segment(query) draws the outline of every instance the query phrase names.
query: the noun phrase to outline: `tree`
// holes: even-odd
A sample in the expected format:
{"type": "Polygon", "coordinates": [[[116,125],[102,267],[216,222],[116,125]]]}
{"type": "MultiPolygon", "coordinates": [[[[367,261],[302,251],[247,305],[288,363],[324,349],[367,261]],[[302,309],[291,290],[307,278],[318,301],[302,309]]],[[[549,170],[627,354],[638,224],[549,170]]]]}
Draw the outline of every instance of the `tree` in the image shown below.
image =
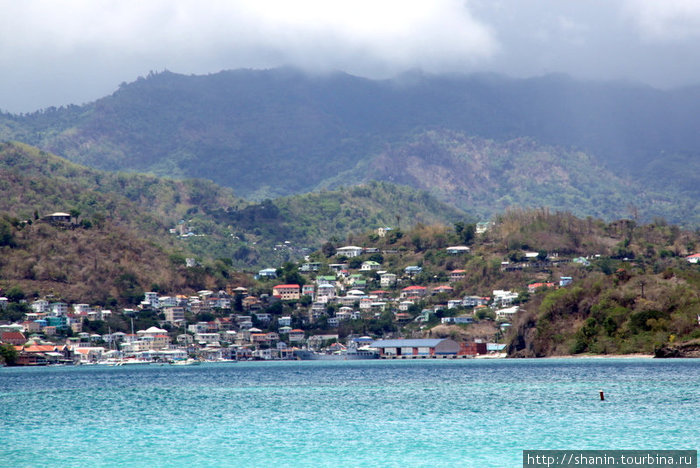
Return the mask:
{"type": "Polygon", "coordinates": [[[19,354],[12,344],[0,344],[0,360],[5,362],[8,366],[12,366],[16,364],[18,359],[19,354]]]}
{"type": "Polygon", "coordinates": [[[7,246],[12,247],[16,246],[11,224],[4,220],[0,220],[0,246],[7,246]]]}
{"type": "Polygon", "coordinates": [[[234,311],[238,312],[242,312],[243,310],[243,298],[242,294],[235,294],[234,299],[234,308],[233,306],[234,311]]]}
{"type": "Polygon", "coordinates": [[[473,240],[475,236],[476,230],[476,225],[472,223],[473,224],[466,224],[463,222],[457,222],[454,226],[455,231],[457,235],[459,242],[469,245],[473,240]]]}
{"type": "Polygon", "coordinates": [[[6,296],[9,302],[14,303],[18,303],[26,297],[22,289],[17,286],[13,286],[7,291],[6,296]]]}
{"type": "Polygon", "coordinates": [[[335,248],[332,243],[328,242],[326,242],[321,248],[322,253],[328,258],[334,255],[335,253],[335,248]]]}

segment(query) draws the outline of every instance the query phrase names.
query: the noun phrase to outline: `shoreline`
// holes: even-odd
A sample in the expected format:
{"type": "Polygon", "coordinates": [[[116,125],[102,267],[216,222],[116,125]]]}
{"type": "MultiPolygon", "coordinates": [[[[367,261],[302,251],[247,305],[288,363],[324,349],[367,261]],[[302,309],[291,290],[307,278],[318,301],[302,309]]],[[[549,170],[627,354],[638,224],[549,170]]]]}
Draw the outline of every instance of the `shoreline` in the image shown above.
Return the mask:
{"type": "Polygon", "coordinates": [[[630,354],[588,354],[566,355],[557,355],[547,356],[543,359],[555,359],[559,358],[566,359],[638,359],[642,358],[647,359],[652,359],[656,357],[652,354],[634,353],[630,354]]]}

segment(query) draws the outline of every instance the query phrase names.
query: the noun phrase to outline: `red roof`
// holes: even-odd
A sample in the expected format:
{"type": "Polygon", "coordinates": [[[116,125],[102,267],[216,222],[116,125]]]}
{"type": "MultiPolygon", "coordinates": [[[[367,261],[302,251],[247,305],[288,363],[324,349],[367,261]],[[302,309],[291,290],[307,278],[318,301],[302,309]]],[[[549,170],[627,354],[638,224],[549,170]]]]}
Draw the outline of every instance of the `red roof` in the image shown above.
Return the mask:
{"type": "Polygon", "coordinates": [[[26,340],[25,336],[20,332],[3,332],[0,336],[3,340],[26,340]]]}
{"type": "Polygon", "coordinates": [[[450,273],[453,274],[466,273],[466,270],[454,270],[450,273]]]}
{"type": "Polygon", "coordinates": [[[304,333],[304,330],[298,329],[294,329],[289,332],[291,333],[304,333]]]}
{"type": "Polygon", "coordinates": [[[419,286],[408,286],[410,287],[403,288],[402,292],[403,291],[425,290],[426,288],[427,287],[419,286]]]}
{"type": "Polygon", "coordinates": [[[297,284],[283,284],[281,285],[277,285],[273,287],[273,289],[284,288],[294,288],[299,289],[299,285],[297,284]]]}

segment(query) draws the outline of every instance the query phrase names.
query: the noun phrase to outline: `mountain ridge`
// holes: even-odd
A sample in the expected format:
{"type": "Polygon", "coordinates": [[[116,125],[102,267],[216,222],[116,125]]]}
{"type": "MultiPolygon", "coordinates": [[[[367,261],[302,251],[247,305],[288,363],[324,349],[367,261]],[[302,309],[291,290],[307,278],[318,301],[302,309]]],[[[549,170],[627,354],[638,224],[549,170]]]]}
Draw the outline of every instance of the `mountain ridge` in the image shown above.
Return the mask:
{"type": "MultiPolygon", "coordinates": [[[[579,171],[604,169],[622,183],[655,193],[675,210],[668,215],[671,221],[684,223],[692,213],[700,196],[694,175],[699,167],[700,134],[695,123],[700,96],[697,86],[666,91],[625,83],[583,82],[560,76],[513,80],[495,75],[439,76],[412,73],[390,80],[372,80],[341,73],[312,77],[291,68],[267,70],[233,70],[202,76],[186,76],[168,72],[156,73],[121,86],[115,93],[92,103],[19,116],[0,114],[0,138],[21,140],[89,166],[111,171],[122,170],[185,178],[205,178],[234,189],[239,196],[258,201],[340,185],[338,174],[348,174],[348,180],[367,180],[352,171],[392,148],[409,147],[416,138],[429,132],[442,132],[504,143],[525,138],[557,153],[584,152],[598,169],[581,167],[579,171]]],[[[473,212],[485,216],[497,213],[502,206],[490,206],[486,201],[473,212]]],[[[648,220],[664,210],[648,211],[641,203],[639,214],[648,220]]],[[[626,210],[615,203],[608,207],[614,217],[621,217],[626,210]]],[[[532,205],[537,195],[516,197],[532,205]]],[[[561,207],[572,210],[578,206],[573,199],[561,207]]],[[[461,204],[457,207],[469,211],[474,207],[461,204]]]]}

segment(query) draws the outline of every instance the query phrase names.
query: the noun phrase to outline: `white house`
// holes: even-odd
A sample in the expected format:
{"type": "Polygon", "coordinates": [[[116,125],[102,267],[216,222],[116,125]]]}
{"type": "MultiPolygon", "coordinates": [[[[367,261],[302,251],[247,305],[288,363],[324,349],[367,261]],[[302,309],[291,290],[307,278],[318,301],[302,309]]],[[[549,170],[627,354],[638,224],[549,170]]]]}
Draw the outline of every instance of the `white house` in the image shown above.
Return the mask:
{"type": "Polygon", "coordinates": [[[349,258],[356,257],[362,255],[364,249],[362,247],[354,246],[344,246],[346,247],[341,247],[336,250],[336,255],[340,256],[341,255],[345,256],[349,258]]]}
{"type": "Polygon", "coordinates": [[[363,262],[360,269],[362,271],[375,271],[379,270],[381,266],[378,262],[369,260],[364,262],[363,262]]]}
{"type": "Polygon", "coordinates": [[[392,273],[384,273],[380,275],[380,283],[381,287],[390,287],[396,284],[397,279],[397,275],[392,273]]]}

